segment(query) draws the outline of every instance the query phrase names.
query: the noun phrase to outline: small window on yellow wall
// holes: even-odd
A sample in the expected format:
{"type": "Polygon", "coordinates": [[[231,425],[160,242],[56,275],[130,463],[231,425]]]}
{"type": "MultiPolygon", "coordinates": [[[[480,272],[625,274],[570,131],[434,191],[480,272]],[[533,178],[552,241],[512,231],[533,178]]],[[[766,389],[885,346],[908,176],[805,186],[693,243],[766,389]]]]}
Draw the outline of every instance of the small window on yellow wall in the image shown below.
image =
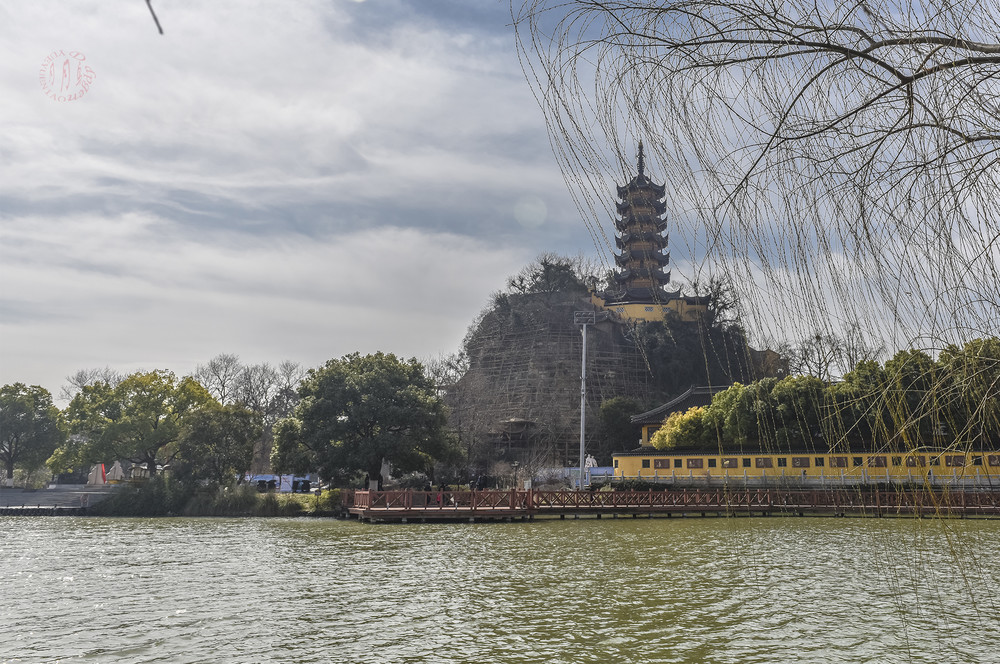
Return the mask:
{"type": "Polygon", "coordinates": [[[642,469],[646,469],[650,468],[650,459],[643,459],[642,462],[642,469]]]}

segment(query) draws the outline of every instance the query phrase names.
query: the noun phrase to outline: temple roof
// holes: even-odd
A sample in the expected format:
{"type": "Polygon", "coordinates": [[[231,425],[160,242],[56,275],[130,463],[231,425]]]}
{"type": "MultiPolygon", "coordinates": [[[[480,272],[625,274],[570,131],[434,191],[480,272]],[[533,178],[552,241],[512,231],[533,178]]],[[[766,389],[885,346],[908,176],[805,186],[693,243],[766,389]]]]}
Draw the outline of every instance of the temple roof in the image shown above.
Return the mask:
{"type": "Polygon", "coordinates": [[[666,230],[667,226],[666,220],[651,216],[645,215],[629,215],[626,217],[615,220],[615,225],[618,230],[625,232],[629,227],[640,224],[652,225],[660,232],[666,230]]]}
{"type": "Polygon", "coordinates": [[[651,190],[657,199],[662,198],[665,194],[665,186],[654,183],[644,174],[644,150],[642,140],[639,143],[637,166],[638,173],[629,183],[624,186],[617,186],[618,197],[624,199],[629,191],[651,190]]]}
{"type": "Polygon", "coordinates": [[[654,262],[661,266],[661,267],[669,263],[669,255],[666,255],[661,251],[657,249],[631,249],[625,251],[621,254],[613,254],[617,265],[622,266],[626,265],[628,262],[636,260],[645,260],[654,262]]]}
{"type": "Polygon", "coordinates": [[[710,404],[714,395],[729,388],[730,384],[716,386],[697,386],[693,385],[685,392],[671,400],[647,412],[632,416],[630,419],[633,424],[656,424],[660,423],[669,415],[674,412],[683,411],[696,406],[706,406],[710,404]]]}
{"type": "Polygon", "coordinates": [[[637,176],[626,185],[617,187],[618,197],[624,199],[630,191],[637,191],[647,189],[651,190],[655,193],[657,198],[662,198],[665,194],[665,186],[656,184],[649,180],[644,176],[637,176]]]}
{"type": "Polygon", "coordinates": [[[644,242],[649,243],[658,248],[663,248],[667,246],[668,238],[663,235],[658,231],[636,232],[630,232],[626,231],[619,237],[614,238],[618,249],[623,249],[631,244],[635,242],[644,242]]]}
{"type": "MultiPolygon", "coordinates": [[[[666,204],[658,199],[652,198],[642,202],[642,204],[652,208],[656,214],[663,214],[666,210],[666,204]]],[[[634,208],[632,203],[626,200],[623,200],[616,203],[617,212],[624,215],[634,208]]]]}

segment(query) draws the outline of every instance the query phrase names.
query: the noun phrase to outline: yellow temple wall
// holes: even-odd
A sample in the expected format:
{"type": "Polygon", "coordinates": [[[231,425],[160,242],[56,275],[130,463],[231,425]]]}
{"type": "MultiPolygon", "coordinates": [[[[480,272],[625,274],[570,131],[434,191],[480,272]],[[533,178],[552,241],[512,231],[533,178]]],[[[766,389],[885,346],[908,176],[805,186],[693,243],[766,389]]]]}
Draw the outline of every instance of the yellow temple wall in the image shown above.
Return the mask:
{"type": "Polygon", "coordinates": [[[895,480],[920,480],[930,474],[940,477],[952,476],[956,478],[975,477],[1000,478],[1000,450],[968,453],[943,450],[934,450],[892,453],[866,453],[852,452],[835,454],[803,452],[740,454],[719,454],[694,451],[672,453],[651,449],[647,455],[626,454],[613,454],[613,464],[616,476],[658,478],[706,476],[721,477],[850,477],[895,480]]]}
{"type": "Polygon", "coordinates": [[[634,303],[606,304],[604,300],[596,295],[591,295],[591,302],[602,309],[613,312],[623,318],[633,320],[649,322],[663,320],[664,316],[671,311],[677,314],[681,320],[695,322],[707,312],[707,306],[702,304],[690,304],[683,298],[670,300],[666,302],[654,304],[634,303]]]}

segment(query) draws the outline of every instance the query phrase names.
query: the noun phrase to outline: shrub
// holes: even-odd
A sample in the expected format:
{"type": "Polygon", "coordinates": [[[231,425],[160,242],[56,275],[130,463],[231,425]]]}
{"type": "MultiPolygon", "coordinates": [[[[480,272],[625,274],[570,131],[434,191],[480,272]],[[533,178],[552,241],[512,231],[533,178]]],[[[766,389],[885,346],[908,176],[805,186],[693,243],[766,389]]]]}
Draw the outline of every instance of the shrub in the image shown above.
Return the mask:
{"type": "Polygon", "coordinates": [[[341,489],[329,489],[323,491],[320,495],[311,495],[311,511],[316,514],[330,514],[339,512],[342,502],[341,489]]]}
{"type": "Polygon", "coordinates": [[[134,482],[122,485],[114,492],[95,506],[92,513],[109,516],[169,516],[184,513],[185,507],[193,495],[194,491],[193,487],[164,475],[158,475],[147,480],[134,482]]]}
{"type": "Polygon", "coordinates": [[[184,514],[188,516],[250,516],[256,513],[259,494],[251,487],[246,484],[234,487],[223,487],[195,492],[185,508],[184,514]]]}

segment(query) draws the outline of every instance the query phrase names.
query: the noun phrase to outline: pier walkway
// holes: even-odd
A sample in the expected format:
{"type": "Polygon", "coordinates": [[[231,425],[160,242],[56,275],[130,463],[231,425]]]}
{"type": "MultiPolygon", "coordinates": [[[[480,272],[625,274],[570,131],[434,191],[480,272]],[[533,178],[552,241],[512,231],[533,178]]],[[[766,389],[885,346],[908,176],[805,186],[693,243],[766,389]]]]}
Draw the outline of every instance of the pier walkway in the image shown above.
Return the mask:
{"type": "Polygon", "coordinates": [[[25,516],[84,515],[89,513],[89,507],[96,504],[107,497],[114,489],[113,485],[90,486],[86,485],[59,485],[44,489],[31,489],[0,487],[0,516],[25,516]]]}
{"type": "Polygon", "coordinates": [[[493,490],[481,491],[354,491],[345,493],[345,509],[351,516],[370,521],[417,521],[458,520],[473,521],[529,519],[543,517],[662,516],[769,516],[773,515],[894,516],[1000,517],[1000,491],[949,491],[912,490],[864,491],[844,489],[811,490],[759,489],[679,489],[660,491],[493,490]]]}

